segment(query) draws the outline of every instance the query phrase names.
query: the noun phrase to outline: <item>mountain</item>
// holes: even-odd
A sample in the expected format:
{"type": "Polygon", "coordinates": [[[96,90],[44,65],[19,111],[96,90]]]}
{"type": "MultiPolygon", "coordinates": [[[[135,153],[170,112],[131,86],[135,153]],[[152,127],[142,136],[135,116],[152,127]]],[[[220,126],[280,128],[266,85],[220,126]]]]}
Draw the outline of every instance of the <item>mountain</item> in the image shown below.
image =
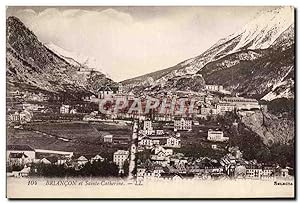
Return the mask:
{"type": "MultiPolygon", "coordinates": [[[[163,88],[163,85],[174,78],[184,76],[192,76],[195,74],[201,75],[206,84],[217,84],[222,85],[229,90],[240,94],[258,98],[261,98],[268,94],[275,93],[267,99],[271,100],[275,97],[285,96],[290,97],[294,95],[293,91],[294,69],[294,11],[292,7],[281,7],[276,9],[261,12],[241,29],[229,36],[220,40],[210,48],[198,56],[182,62],[172,67],[131,79],[126,80],[121,83],[126,87],[134,91],[143,89],[152,90],[154,86],[163,88]]],[[[182,89],[175,85],[171,89],[182,89]]],[[[190,89],[197,90],[196,86],[190,89]]],[[[188,80],[185,86],[189,86],[188,80]]]]}
{"type": "Polygon", "coordinates": [[[59,56],[72,65],[81,67],[82,66],[88,67],[91,68],[98,68],[99,70],[99,64],[95,58],[89,57],[82,54],[68,51],[58,46],[53,43],[46,43],[45,46],[59,56]]]}
{"type": "Polygon", "coordinates": [[[60,54],[54,52],[38,40],[37,36],[31,31],[17,18],[12,16],[7,18],[7,33],[6,46],[7,50],[6,61],[7,69],[6,73],[7,77],[7,84],[8,90],[12,88],[34,92],[43,92],[48,94],[61,95],[68,97],[76,98],[82,95],[89,94],[95,90],[90,84],[95,82],[92,80],[98,80],[102,83],[112,83],[112,80],[106,78],[104,74],[94,71],[90,73],[90,75],[83,77],[80,71],[82,65],[71,58],[67,59],[60,54]],[[91,80],[89,76],[94,76],[91,80]]]}

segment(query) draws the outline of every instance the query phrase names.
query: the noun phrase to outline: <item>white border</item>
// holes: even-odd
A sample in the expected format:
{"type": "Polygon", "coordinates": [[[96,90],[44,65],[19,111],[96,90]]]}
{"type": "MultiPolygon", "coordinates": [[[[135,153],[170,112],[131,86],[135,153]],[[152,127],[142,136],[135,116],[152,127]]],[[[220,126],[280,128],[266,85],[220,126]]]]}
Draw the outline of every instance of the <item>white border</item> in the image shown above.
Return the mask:
{"type": "MultiPolygon", "coordinates": [[[[1,202],[5,203],[9,202],[5,197],[6,188],[5,181],[5,151],[6,145],[5,137],[6,139],[5,128],[6,130],[5,121],[6,121],[5,114],[5,69],[6,65],[5,58],[5,33],[6,5],[14,6],[18,5],[23,6],[32,6],[36,5],[43,6],[54,6],[58,5],[65,6],[88,5],[86,6],[99,5],[121,5],[125,6],[130,5],[156,5],[160,6],[167,5],[193,5],[210,6],[217,5],[224,6],[238,5],[236,6],[281,5],[291,5],[299,8],[299,1],[293,0],[253,0],[249,1],[233,0],[222,1],[220,0],[211,0],[202,2],[195,0],[143,0],[145,1],[137,0],[104,0],[100,1],[86,0],[43,0],[45,1],[37,0],[5,0],[1,1],[0,14],[0,40],[1,38],[0,61],[1,65],[0,74],[1,78],[0,83],[0,104],[1,102],[0,111],[1,115],[0,118],[1,144],[0,148],[1,150],[1,158],[3,159],[0,166],[1,173],[0,180],[0,192],[1,202]]],[[[99,202],[115,203],[120,201],[101,201],[99,202]]],[[[298,81],[296,90],[298,96],[299,88],[299,83],[298,81]]],[[[296,195],[300,196],[299,195],[299,187],[297,184],[297,191],[296,195]]],[[[297,146],[299,150],[299,142],[300,138],[297,138],[297,146]]],[[[206,203],[212,203],[212,201],[201,201],[206,203]]],[[[263,203],[266,201],[255,201],[258,203],[263,203]]],[[[297,174],[299,178],[299,169],[297,169],[297,174]]],[[[157,203],[162,203],[162,201],[153,201],[157,203]]],[[[189,201],[179,201],[183,203],[187,203],[189,201]]],[[[291,201],[282,201],[282,203],[287,203],[291,201]]],[[[299,70],[297,73],[297,78],[299,78],[299,70]]],[[[16,204],[22,201],[14,201],[16,204]]],[[[299,156],[297,153],[297,157],[299,163],[299,156]]],[[[58,203],[62,203],[64,201],[57,201],[58,203]]],[[[297,40],[298,38],[298,28],[297,30],[297,40]]],[[[300,52],[296,52],[298,57],[300,52]]],[[[298,127],[299,120],[297,120],[297,125],[298,127]]],[[[297,108],[297,113],[299,112],[299,108],[297,108]]],[[[39,203],[45,201],[37,201],[39,203]]],[[[220,201],[213,201],[214,203],[220,201]]],[[[125,202],[131,202],[130,200],[125,202]]],[[[241,200],[236,202],[242,202],[241,200]]],[[[148,201],[142,201],[145,202],[150,202],[148,201]]],[[[299,167],[299,164],[296,166],[299,167]]]]}

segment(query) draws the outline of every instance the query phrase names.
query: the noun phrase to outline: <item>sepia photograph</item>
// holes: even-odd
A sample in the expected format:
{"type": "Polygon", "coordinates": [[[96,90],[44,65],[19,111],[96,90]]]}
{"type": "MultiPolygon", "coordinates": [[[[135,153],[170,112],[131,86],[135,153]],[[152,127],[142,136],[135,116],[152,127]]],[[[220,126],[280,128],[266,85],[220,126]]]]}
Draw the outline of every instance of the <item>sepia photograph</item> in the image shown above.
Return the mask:
{"type": "Polygon", "coordinates": [[[6,6],[6,13],[6,197],[12,199],[218,199],[295,199],[296,174],[295,121],[295,8],[291,6],[6,6]]]}

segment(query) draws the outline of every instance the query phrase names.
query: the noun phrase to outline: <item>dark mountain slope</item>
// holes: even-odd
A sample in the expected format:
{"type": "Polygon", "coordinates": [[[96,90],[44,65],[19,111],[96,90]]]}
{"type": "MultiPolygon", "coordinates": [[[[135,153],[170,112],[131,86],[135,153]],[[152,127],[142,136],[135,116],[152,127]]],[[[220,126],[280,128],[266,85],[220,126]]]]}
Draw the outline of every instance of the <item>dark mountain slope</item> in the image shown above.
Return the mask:
{"type": "Polygon", "coordinates": [[[272,90],[273,86],[280,81],[288,79],[286,75],[291,74],[289,79],[293,79],[294,77],[292,73],[294,68],[294,48],[293,46],[285,50],[277,51],[272,49],[262,50],[251,50],[243,51],[232,54],[213,62],[209,63],[202,68],[198,73],[202,74],[207,84],[219,84],[224,85],[227,89],[239,94],[260,98],[272,90]]]}
{"type": "MultiPolygon", "coordinates": [[[[78,71],[80,67],[72,65],[49,49],[44,44],[38,40],[37,36],[31,31],[16,17],[9,17],[7,20],[7,40],[6,44],[7,50],[6,60],[7,70],[7,81],[8,87],[15,87],[21,90],[36,91],[40,91],[51,94],[65,95],[76,98],[94,91],[92,85],[85,82],[78,77],[78,71]]],[[[110,79],[104,80],[107,78],[101,73],[95,73],[101,81],[112,82],[110,79]]],[[[91,79],[90,81],[95,82],[91,79]]]]}

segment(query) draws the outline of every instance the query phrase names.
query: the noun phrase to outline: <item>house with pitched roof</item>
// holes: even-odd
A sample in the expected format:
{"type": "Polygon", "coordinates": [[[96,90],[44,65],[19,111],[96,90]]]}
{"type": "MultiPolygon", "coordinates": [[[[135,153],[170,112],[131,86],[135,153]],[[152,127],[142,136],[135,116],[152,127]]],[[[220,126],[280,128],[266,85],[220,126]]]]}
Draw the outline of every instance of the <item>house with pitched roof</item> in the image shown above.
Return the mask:
{"type": "Polygon", "coordinates": [[[30,160],[29,160],[27,155],[22,152],[23,153],[11,153],[7,156],[9,156],[9,164],[11,165],[15,165],[19,166],[23,165],[27,163],[30,163],[30,160]]]}
{"type": "Polygon", "coordinates": [[[106,159],[102,157],[98,154],[96,155],[90,159],[91,164],[92,163],[97,162],[102,162],[106,159]]]}
{"type": "Polygon", "coordinates": [[[36,156],[35,150],[29,146],[27,145],[21,145],[15,144],[17,145],[7,145],[7,161],[9,165],[10,163],[11,162],[15,162],[20,163],[18,162],[25,163],[29,163],[33,162],[36,156]]]}
{"type": "Polygon", "coordinates": [[[119,86],[109,85],[105,85],[107,86],[102,86],[98,89],[97,93],[98,91],[98,97],[99,99],[103,99],[110,98],[117,94],[119,94],[119,86]]]}
{"type": "Polygon", "coordinates": [[[57,165],[58,163],[58,158],[54,156],[48,156],[50,157],[45,157],[40,160],[40,164],[41,163],[48,165],[52,165],[50,164],[57,165]]]}

